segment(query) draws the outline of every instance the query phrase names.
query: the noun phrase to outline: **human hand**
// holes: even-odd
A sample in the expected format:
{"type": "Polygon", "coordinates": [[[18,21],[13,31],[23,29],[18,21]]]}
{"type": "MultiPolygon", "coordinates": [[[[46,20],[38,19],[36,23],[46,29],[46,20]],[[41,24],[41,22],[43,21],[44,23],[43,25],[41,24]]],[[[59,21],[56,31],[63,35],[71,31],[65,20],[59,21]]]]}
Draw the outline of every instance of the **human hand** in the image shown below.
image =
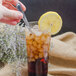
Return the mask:
{"type": "Polygon", "coordinates": [[[21,22],[19,21],[23,18],[23,14],[21,12],[17,11],[17,9],[13,6],[16,6],[17,3],[20,3],[22,6],[23,11],[27,10],[26,9],[26,7],[18,0],[0,0],[0,22],[12,25],[15,25],[19,22],[21,22]]]}

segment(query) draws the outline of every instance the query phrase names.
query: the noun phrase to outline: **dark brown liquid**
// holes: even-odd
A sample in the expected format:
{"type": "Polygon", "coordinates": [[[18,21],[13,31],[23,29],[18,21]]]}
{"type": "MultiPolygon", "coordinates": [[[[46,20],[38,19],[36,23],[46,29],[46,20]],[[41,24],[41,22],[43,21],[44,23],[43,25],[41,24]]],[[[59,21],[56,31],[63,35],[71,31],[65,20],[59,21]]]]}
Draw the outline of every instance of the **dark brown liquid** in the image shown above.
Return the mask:
{"type": "Polygon", "coordinates": [[[40,59],[35,60],[37,61],[32,62],[28,62],[28,76],[47,76],[48,68],[48,61],[44,60],[44,58],[40,59]]]}

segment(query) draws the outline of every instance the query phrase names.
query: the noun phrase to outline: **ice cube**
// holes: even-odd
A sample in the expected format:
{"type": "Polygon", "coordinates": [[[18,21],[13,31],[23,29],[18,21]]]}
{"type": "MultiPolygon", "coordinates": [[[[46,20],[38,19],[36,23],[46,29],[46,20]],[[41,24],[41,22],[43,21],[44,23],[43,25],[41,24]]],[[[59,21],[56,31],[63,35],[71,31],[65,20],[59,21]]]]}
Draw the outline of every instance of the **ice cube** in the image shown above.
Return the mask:
{"type": "Polygon", "coordinates": [[[39,36],[43,33],[37,29],[32,29],[34,28],[31,29],[33,33],[37,36],[39,36]]]}
{"type": "Polygon", "coordinates": [[[34,29],[38,29],[38,25],[34,25],[33,28],[34,29]]]}

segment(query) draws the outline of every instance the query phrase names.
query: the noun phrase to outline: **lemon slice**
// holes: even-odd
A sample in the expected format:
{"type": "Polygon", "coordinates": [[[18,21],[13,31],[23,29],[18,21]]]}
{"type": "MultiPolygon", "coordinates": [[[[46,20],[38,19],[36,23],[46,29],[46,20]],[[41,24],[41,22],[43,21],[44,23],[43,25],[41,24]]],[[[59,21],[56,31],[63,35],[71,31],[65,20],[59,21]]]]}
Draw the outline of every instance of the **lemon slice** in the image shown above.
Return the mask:
{"type": "Polygon", "coordinates": [[[41,31],[49,31],[47,32],[51,33],[51,35],[55,35],[56,34],[61,30],[62,24],[62,19],[60,15],[58,13],[50,11],[51,12],[48,12],[42,15],[39,20],[38,22],[39,28],[41,31]]]}

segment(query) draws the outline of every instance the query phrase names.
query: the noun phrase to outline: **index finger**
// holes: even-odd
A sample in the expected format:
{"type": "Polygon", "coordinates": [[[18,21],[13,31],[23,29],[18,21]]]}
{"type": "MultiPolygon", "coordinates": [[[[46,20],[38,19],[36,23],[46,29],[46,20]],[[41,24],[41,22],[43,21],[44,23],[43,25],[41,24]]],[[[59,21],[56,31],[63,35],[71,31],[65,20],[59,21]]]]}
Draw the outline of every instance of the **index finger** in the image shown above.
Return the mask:
{"type": "Polygon", "coordinates": [[[26,8],[24,4],[22,2],[18,1],[21,5],[24,12],[26,9],[26,8]]]}
{"type": "Polygon", "coordinates": [[[10,3],[15,6],[18,4],[16,3],[20,3],[24,12],[26,9],[25,5],[24,5],[18,0],[4,0],[4,2],[6,2],[10,3]]]}

